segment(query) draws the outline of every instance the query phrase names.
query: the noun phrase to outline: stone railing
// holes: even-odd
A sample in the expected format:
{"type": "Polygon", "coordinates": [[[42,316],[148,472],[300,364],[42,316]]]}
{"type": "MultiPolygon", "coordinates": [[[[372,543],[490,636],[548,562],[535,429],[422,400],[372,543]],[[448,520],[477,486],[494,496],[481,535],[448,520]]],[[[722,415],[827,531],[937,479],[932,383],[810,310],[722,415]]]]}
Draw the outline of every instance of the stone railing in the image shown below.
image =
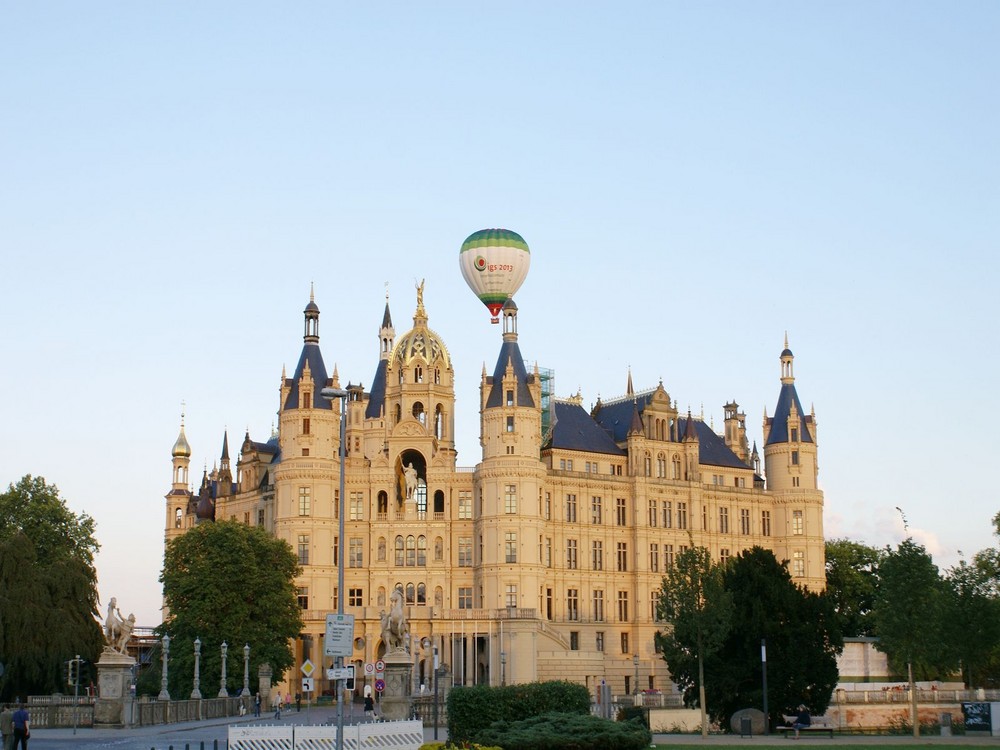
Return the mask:
{"type": "MultiPolygon", "coordinates": [[[[126,724],[133,726],[144,726],[237,716],[241,699],[237,697],[174,701],[162,701],[146,697],[141,697],[134,699],[124,699],[124,715],[126,724]]],[[[94,698],[88,697],[75,698],[57,695],[53,696],[30,696],[26,708],[29,712],[30,724],[33,728],[78,727],[94,727],[94,698]]]]}

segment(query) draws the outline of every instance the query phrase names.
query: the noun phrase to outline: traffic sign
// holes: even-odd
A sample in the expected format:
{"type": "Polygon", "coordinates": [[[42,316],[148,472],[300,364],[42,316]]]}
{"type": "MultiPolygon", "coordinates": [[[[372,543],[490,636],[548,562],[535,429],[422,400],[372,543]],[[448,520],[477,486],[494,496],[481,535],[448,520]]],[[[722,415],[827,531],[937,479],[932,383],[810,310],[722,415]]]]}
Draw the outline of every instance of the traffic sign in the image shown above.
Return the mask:
{"type": "Polygon", "coordinates": [[[309,693],[314,692],[314,680],[308,677],[302,678],[302,692],[309,693]]]}
{"type": "Polygon", "coordinates": [[[353,655],[354,627],[354,614],[326,614],[326,628],[324,642],[324,655],[331,657],[349,657],[353,655]]]}
{"type": "Polygon", "coordinates": [[[385,687],[385,681],[382,679],[376,679],[374,686],[376,691],[380,693],[384,691],[385,687]]]}
{"type": "Polygon", "coordinates": [[[375,671],[381,673],[385,671],[386,663],[381,659],[375,662],[375,671]]]}
{"type": "Polygon", "coordinates": [[[348,679],[354,676],[354,666],[346,666],[348,667],[335,668],[328,670],[329,679],[334,680],[348,679]]]}
{"type": "Polygon", "coordinates": [[[315,665],[307,658],[300,667],[301,671],[307,678],[312,677],[313,673],[315,670],[315,665]]]}
{"type": "Polygon", "coordinates": [[[375,673],[375,664],[371,663],[366,663],[364,666],[364,670],[366,675],[371,675],[375,673]]]}

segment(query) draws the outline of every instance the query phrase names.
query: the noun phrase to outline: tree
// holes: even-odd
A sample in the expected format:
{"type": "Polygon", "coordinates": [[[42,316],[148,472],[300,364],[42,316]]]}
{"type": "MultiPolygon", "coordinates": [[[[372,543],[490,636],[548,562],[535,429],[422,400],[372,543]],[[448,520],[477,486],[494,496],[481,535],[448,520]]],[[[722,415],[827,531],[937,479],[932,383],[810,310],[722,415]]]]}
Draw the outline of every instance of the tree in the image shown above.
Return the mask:
{"type": "MultiPolygon", "coordinates": [[[[169,616],[157,630],[158,635],[170,634],[168,677],[172,696],[185,697],[192,691],[195,639],[201,642],[200,671],[203,685],[210,685],[221,672],[221,643],[226,642],[230,648],[227,675],[227,690],[242,689],[242,666],[243,646],[250,645],[251,674],[264,662],[271,667],[274,679],[279,680],[294,661],[290,640],[298,636],[303,625],[293,580],[300,572],[295,555],[285,541],[270,536],[263,528],[229,521],[201,524],[167,544],[161,580],[169,616]]],[[[143,684],[158,683],[160,666],[156,664],[143,684]]]]}
{"type": "Polygon", "coordinates": [[[920,736],[916,710],[915,673],[928,679],[947,675],[957,664],[956,652],[949,644],[946,622],[948,594],[937,568],[923,546],[907,538],[894,550],[889,550],[880,567],[880,581],[873,611],[877,648],[887,654],[891,666],[898,668],[906,666],[911,694],[911,718],[914,736],[920,736]]]}
{"type": "Polygon", "coordinates": [[[985,687],[987,676],[994,673],[1000,656],[1000,600],[992,592],[993,583],[988,571],[974,563],[970,565],[963,560],[947,571],[946,578],[949,596],[946,604],[947,610],[944,620],[944,626],[948,634],[948,641],[953,644],[967,682],[967,688],[985,687]]]}
{"type": "Polygon", "coordinates": [[[884,550],[844,539],[827,540],[825,547],[826,559],[826,593],[832,600],[842,633],[847,636],[870,636],[874,633],[871,614],[878,583],[878,567],[885,554],[884,550]]]}
{"type": "Polygon", "coordinates": [[[723,570],[723,586],[733,599],[732,625],[720,648],[705,661],[705,682],[713,687],[706,702],[711,718],[725,727],[728,718],[738,709],[763,705],[761,639],[766,639],[768,658],[768,720],[775,724],[783,714],[791,713],[803,702],[816,714],[825,712],[838,678],[836,658],[843,645],[832,601],[823,594],[808,591],[794,583],[784,563],[780,563],[769,550],[755,547],[738,554],[723,570]]]}
{"type": "Polygon", "coordinates": [[[88,661],[95,661],[102,647],[101,629],[97,620],[97,598],[94,558],[99,546],[94,536],[94,520],[85,514],[74,514],[60,497],[57,486],[47,484],[43,478],[26,475],[0,495],[0,660],[6,667],[0,682],[0,701],[18,695],[58,692],[65,689],[65,662],[79,654],[88,661]]]}
{"type": "Polygon", "coordinates": [[[670,631],[656,633],[656,642],[675,682],[685,692],[685,701],[692,701],[695,688],[698,693],[698,704],[701,710],[703,737],[708,735],[704,662],[718,650],[729,631],[733,612],[732,595],[723,588],[722,566],[712,563],[709,551],[702,547],[692,547],[678,554],[674,567],[663,581],[659,603],[659,617],[671,624],[670,631]]]}

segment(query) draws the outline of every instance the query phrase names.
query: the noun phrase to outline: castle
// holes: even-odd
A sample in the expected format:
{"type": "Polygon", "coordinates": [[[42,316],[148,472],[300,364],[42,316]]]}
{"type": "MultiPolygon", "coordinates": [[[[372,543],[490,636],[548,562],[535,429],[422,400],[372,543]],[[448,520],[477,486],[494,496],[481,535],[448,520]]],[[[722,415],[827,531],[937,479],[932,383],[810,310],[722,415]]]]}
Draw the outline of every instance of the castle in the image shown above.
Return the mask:
{"type": "MultiPolygon", "coordinates": [[[[380,618],[394,589],[402,590],[410,631],[415,684],[431,686],[432,646],[439,652],[447,685],[569,679],[594,688],[604,680],[615,692],[672,688],[666,666],[654,649],[657,591],[676,554],[692,544],[706,547],[720,561],[756,544],[771,549],[799,583],[817,591],[824,587],[823,493],[817,487],[816,415],[804,413],[795,388],[792,353],[786,344],[780,355],[780,388],[774,414],[763,423],[763,472],[757,445],[748,446],[744,416],[737,403],[726,403],[723,435],[699,419],[680,412],[663,385],[637,392],[629,374],[626,396],[584,408],[581,396],[556,400],[551,392],[551,372],[527,365],[518,345],[516,306],[510,298],[502,308],[502,340],[494,370],[481,373],[479,418],[482,459],[472,468],[456,466],[454,371],[447,346],[429,325],[420,286],[411,329],[397,339],[387,300],[378,336],[379,357],[369,389],[346,385],[345,540],[339,540],[341,399],[325,400],[324,387],[341,388],[338,372],[328,373],[320,348],[319,309],[312,295],[304,311],[303,347],[293,376],[282,375],[278,431],[262,443],[245,434],[233,473],[226,434],[218,467],[204,475],[199,491],[189,490],[190,447],[182,426],[172,452],[173,484],[166,498],[166,542],[200,523],[224,518],[263,527],[292,546],[303,569],[296,582],[305,627],[294,645],[296,661],[322,663],[326,613],[337,611],[339,595],[356,620],[353,662],[358,669],[383,655],[380,618]],[[338,557],[345,553],[345,592],[337,591],[338,557]]],[[[295,694],[299,675],[295,670],[285,685],[295,694]]],[[[331,689],[320,669],[316,691],[331,689]]]]}

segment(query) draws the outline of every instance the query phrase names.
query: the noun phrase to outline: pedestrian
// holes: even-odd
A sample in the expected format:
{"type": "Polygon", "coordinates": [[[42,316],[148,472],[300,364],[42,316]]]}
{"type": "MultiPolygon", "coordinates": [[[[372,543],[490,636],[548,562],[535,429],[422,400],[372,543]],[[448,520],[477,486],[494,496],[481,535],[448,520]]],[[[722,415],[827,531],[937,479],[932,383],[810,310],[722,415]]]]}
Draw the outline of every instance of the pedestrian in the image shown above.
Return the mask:
{"type": "Polygon", "coordinates": [[[284,700],[284,708],[286,711],[290,711],[291,703],[291,697],[290,693],[286,693],[284,700]]]}
{"type": "Polygon", "coordinates": [[[296,711],[299,712],[301,711],[301,705],[302,697],[301,692],[297,692],[295,697],[296,705],[296,711]]]}
{"type": "Polygon", "coordinates": [[[372,696],[369,692],[364,699],[364,713],[366,718],[370,721],[374,721],[374,709],[375,711],[374,701],[372,696]]]}
{"type": "Polygon", "coordinates": [[[10,750],[13,743],[13,710],[9,704],[5,704],[0,715],[0,734],[2,734],[2,746],[3,750],[10,750]]]}
{"type": "Polygon", "coordinates": [[[793,725],[795,733],[795,739],[799,739],[800,734],[800,729],[809,727],[811,724],[811,719],[810,714],[805,705],[800,704],[798,708],[798,712],[793,725]]]}
{"type": "Polygon", "coordinates": [[[28,739],[30,736],[29,713],[21,706],[20,701],[16,701],[16,709],[13,714],[12,718],[13,728],[13,740],[10,749],[15,750],[19,746],[24,750],[28,750],[28,739]]]}
{"type": "Polygon", "coordinates": [[[280,720],[281,718],[282,703],[283,703],[281,694],[279,692],[275,699],[273,704],[275,709],[274,719],[280,720]]]}
{"type": "Polygon", "coordinates": [[[255,697],[254,708],[254,716],[259,719],[261,715],[261,697],[259,692],[257,692],[255,697]]]}

